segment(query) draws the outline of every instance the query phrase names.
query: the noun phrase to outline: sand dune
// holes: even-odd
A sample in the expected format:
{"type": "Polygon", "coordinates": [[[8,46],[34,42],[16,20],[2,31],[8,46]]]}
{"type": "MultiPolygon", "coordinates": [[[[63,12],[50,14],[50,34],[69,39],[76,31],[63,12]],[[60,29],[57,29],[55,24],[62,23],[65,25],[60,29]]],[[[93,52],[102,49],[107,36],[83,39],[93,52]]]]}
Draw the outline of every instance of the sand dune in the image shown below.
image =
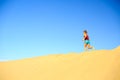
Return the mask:
{"type": "Polygon", "coordinates": [[[78,53],[63,54],[53,55],[43,56],[35,58],[31,58],[27,59],[12,61],[4,62],[0,62],[0,80],[120,80],[120,47],[117,48],[112,50],[99,50],[86,52],[78,53]]]}

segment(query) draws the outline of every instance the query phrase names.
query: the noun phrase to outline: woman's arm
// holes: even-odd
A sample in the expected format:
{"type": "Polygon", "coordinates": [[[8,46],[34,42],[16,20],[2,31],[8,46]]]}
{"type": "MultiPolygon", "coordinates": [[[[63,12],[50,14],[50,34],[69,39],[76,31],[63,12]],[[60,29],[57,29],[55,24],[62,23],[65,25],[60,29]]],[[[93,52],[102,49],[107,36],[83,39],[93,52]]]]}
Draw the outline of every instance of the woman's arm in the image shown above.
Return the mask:
{"type": "Polygon", "coordinates": [[[84,41],[85,40],[85,36],[84,35],[82,40],[84,41]]]}
{"type": "Polygon", "coordinates": [[[84,41],[87,35],[85,34],[84,34],[83,39],[84,41]]]}

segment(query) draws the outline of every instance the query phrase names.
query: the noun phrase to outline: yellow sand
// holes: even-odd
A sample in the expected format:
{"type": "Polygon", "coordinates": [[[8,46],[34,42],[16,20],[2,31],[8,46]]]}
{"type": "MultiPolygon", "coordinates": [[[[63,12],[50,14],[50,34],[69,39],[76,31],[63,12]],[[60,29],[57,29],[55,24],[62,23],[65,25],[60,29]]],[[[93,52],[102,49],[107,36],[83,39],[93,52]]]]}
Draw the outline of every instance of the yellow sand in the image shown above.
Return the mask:
{"type": "Polygon", "coordinates": [[[120,80],[120,47],[117,48],[112,50],[99,50],[86,52],[80,53],[75,53],[63,54],[53,55],[43,56],[35,58],[26,59],[13,61],[4,62],[0,62],[0,80],[120,80]]]}

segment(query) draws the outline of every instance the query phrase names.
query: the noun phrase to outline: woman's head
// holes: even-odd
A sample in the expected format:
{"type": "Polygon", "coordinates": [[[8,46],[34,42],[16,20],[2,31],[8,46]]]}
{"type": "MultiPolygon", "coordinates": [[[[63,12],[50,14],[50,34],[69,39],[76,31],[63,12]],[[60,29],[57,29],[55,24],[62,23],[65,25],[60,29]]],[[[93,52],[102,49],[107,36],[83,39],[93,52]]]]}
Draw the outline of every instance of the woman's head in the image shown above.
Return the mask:
{"type": "Polygon", "coordinates": [[[83,33],[86,34],[87,34],[87,30],[84,30],[83,33]]]}

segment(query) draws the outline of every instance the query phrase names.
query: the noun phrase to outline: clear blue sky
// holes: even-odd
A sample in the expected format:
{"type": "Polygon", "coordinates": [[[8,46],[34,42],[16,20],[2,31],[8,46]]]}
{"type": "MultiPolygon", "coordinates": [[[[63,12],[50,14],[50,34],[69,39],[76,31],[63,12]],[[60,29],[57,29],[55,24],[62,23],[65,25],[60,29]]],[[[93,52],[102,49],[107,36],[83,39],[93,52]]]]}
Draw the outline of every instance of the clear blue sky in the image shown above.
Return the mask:
{"type": "Polygon", "coordinates": [[[89,38],[90,36],[91,45],[95,46],[97,50],[102,49],[112,49],[120,45],[120,4],[119,0],[0,0],[0,60],[9,60],[20,59],[51,54],[55,54],[73,52],[82,52],[83,50],[83,41],[82,43],[83,31],[84,29],[88,30],[89,38]]]}

